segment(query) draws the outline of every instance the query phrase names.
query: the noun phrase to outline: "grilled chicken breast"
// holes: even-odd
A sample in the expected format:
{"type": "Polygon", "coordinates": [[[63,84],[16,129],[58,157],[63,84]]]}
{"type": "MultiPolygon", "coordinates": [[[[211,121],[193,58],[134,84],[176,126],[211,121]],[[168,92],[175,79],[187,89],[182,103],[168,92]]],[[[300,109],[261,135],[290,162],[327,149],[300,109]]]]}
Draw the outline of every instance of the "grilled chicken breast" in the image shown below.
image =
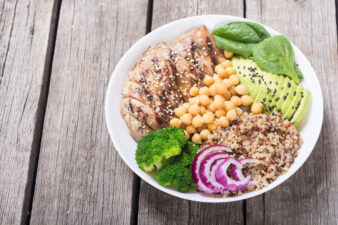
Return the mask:
{"type": "Polygon", "coordinates": [[[214,73],[214,68],[217,64],[221,63],[226,60],[223,55],[217,47],[214,39],[212,35],[205,26],[203,26],[192,30],[182,35],[172,42],[170,48],[175,52],[182,56],[188,61],[193,72],[198,78],[200,83],[206,74],[212,76],[214,73]]]}
{"type": "Polygon", "coordinates": [[[138,61],[128,74],[128,78],[125,82],[122,92],[122,98],[120,108],[121,113],[133,137],[137,141],[143,136],[151,131],[159,129],[168,126],[170,120],[174,115],[174,109],[188,100],[190,88],[195,85],[199,86],[205,74],[213,75],[213,70],[216,63],[222,62],[224,58],[217,48],[212,36],[204,26],[190,31],[178,38],[171,44],[171,48],[165,43],[160,43],[156,46],[149,48],[138,61]]]}

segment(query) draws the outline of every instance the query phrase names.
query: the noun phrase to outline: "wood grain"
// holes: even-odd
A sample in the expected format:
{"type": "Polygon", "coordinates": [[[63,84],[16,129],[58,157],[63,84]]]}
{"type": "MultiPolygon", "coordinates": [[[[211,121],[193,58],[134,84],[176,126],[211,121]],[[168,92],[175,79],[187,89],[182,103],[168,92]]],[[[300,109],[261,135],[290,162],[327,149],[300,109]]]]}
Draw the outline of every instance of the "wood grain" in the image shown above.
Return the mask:
{"type": "Polygon", "coordinates": [[[61,8],[48,100],[41,147],[31,220],[31,224],[130,224],[132,217],[132,196],[134,176],[118,155],[109,137],[105,123],[104,112],[104,100],[106,88],[111,74],[115,65],[122,55],[134,42],[145,34],[147,1],[143,0],[113,1],[104,0],[98,1],[72,0],[63,0],[61,8]]]}
{"type": "Polygon", "coordinates": [[[47,88],[48,72],[51,56],[51,51],[55,21],[57,0],[45,1],[40,0],[22,1],[10,1],[0,0],[0,172],[0,224],[16,224],[25,223],[27,219],[32,189],[34,171],[41,134],[43,114],[47,88]]]}
{"type": "MultiPolygon", "coordinates": [[[[242,207],[243,202],[223,204],[207,204],[187,201],[171,196],[159,191],[146,183],[142,181],[141,184],[139,204],[138,224],[142,225],[153,224],[224,224],[243,224],[244,222],[242,207]]],[[[152,30],[162,25],[177,19],[190,16],[205,14],[223,14],[243,16],[243,2],[234,0],[230,1],[218,0],[211,1],[206,0],[182,1],[174,0],[166,1],[154,0],[153,11],[152,30]]]]}
{"type": "Polygon", "coordinates": [[[335,7],[335,0],[324,0],[319,2],[315,0],[293,1],[266,0],[256,1],[246,0],[247,10],[246,14],[249,19],[253,19],[268,25],[284,34],[299,47],[301,51],[305,54],[312,64],[319,77],[324,98],[324,121],[320,138],[313,153],[300,170],[289,180],[277,188],[261,196],[247,201],[247,225],[260,224],[338,224],[338,155],[337,151],[338,143],[338,125],[337,100],[338,92],[336,87],[338,83],[337,67],[338,63],[337,50],[337,37],[335,7]]]}

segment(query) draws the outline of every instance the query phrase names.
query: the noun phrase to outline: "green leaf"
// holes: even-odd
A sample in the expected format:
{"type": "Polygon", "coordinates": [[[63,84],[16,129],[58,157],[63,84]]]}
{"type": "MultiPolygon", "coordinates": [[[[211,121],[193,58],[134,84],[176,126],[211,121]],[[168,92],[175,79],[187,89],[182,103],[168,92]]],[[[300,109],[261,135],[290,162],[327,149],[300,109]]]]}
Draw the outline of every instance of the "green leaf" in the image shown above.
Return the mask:
{"type": "Polygon", "coordinates": [[[259,37],[261,41],[265,39],[270,37],[271,36],[262,25],[256,23],[250,22],[244,22],[245,24],[249,26],[253,29],[254,29],[257,34],[259,37]]]}
{"type": "Polygon", "coordinates": [[[294,65],[296,73],[297,73],[298,77],[302,80],[304,77],[301,71],[297,65],[296,66],[296,62],[294,65]]]}
{"type": "Polygon", "coordinates": [[[212,34],[215,35],[234,41],[246,43],[256,43],[262,40],[260,38],[259,36],[253,28],[252,28],[248,25],[242,22],[233,22],[217,28],[213,30],[212,34]]]}
{"type": "Polygon", "coordinates": [[[285,36],[277,35],[266,39],[256,45],[253,49],[253,58],[260,68],[268,72],[279,74],[284,74],[290,77],[298,85],[300,81],[295,69],[294,64],[294,55],[293,48],[285,36]]]}
{"type": "Polygon", "coordinates": [[[246,57],[249,57],[253,55],[253,49],[256,44],[250,43],[242,43],[234,41],[220,37],[216,35],[214,35],[217,47],[224,50],[238,54],[242,55],[246,57]]]}

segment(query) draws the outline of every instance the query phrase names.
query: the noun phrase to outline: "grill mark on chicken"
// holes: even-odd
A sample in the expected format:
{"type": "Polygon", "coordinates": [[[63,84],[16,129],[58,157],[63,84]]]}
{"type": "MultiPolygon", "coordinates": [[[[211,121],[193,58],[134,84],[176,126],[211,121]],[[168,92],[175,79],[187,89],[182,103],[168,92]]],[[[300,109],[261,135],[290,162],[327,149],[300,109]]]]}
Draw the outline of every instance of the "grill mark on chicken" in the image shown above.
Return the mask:
{"type": "Polygon", "coordinates": [[[131,103],[131,99],[129,99],[129,107],[132,113],[134,113],[134,111],[133,107],[131,103]]]}
{"type": "Polygon", "coordinates": [[[213,63],[215,66],[217,63],[217,61],[215,55],[215,51],[211,43],[211,41],[209,37],[207,37],[206,40],[207,47],[209,56],[210,56],[213,63]],[[211,44],[208,44],[209,43],[211,44]]]}

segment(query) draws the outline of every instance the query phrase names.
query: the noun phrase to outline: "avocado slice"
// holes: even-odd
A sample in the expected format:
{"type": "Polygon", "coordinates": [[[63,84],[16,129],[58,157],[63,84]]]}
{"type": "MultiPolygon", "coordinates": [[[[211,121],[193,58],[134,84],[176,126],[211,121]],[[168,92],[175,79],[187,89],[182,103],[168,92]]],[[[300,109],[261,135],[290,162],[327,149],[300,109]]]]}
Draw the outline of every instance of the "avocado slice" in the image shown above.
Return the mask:
{"type": "Polygon", "coordinates": [[[276,96],[278,100],[275,108],[278,112],[282,113],[282,108],[284,104],[287,99],[290,87],[291,87],[291,81],[288,77],[284,77],[285,80],[283,86],[281,88],[282,91],[281,92],[278,96],[276,96]]]}
{"type": "Polygon", "coordinates": [[[283,115],[284,115],[285,118],[285,115],[291,104],[291,103],[295,97],[295,95],[294,94],[298,86],[296,83],[291,80],[289,80],[291,81],[287,83],[288,93],[287,92],[287,97],[283,105],[281,110],[283,115]]]}
{"type": "Polygon", "coordinates": [[[272,94],[273,98],[268,110],[266,111],[270,112],[274,112],[276,108],[278,100],[281,98],[279,97],[283,89],[282,87],[284,86],[285,80],[283,75],[281,75],[279,76],[278,77],[276,91],[275,90],[272,94]]]}
{"type": "Polygon", "coordinates": [[[269,106],[268,104],[267,97],[268,93],[267,95],[267,88],[265,85],[261,85],[259,91],[256,97],[253,102],[256,103],[260,102],[261,103],[263,104],[264,109],[269,106]]]}
{"type": "Polygon", "coordinates": [[[293,99],[287,111],[284,116],[286,119],[290,119],[291,117],[297,109],[297,108],[302,100],[304,93],[304,88],[300,85],[299,84],[296,90],[293,94],[293,99]]]}
{"type": "Polygon", "coordinates": [[[252,60],[244,59],[246,58],[236,56],[232,58],[232,62],[233,66],[236,70],[236,74],[240,77],[240,82],[246,85],[247,86],[249,95],[254,99],[255,98],[257,94],[259,89],[256,84],[255,79],[256,81],[256,78],[252,76],[252,72],[251,68],[257,67],[257,66],[252,60]]]}
{"type": "Polygon", "coordinates": [[[265,113],[269,113],[270,111],[270,109],[273,103],[273,99],[274,99],[276,94],[279,87],[279,82],[280,76],[271,74],[267,74],[265,71],[263,74],[264,79],[264,83],[267,88],[267,92],[266,101],[265,105],[269,105],[269,107],[266,107],[264,110],[265,113]]]}
{"type": "Polygon", "coordinates": [[[300,103],[298,108],[294,115],[293,115],[291,119],[291,123],[296,126],[296,124],[297,126],[303,117],[310,103],[311,99],[311,93],[307,90],[309,89],[305,89],[304,91],[304,95],[301,102],[300,103]]]}

